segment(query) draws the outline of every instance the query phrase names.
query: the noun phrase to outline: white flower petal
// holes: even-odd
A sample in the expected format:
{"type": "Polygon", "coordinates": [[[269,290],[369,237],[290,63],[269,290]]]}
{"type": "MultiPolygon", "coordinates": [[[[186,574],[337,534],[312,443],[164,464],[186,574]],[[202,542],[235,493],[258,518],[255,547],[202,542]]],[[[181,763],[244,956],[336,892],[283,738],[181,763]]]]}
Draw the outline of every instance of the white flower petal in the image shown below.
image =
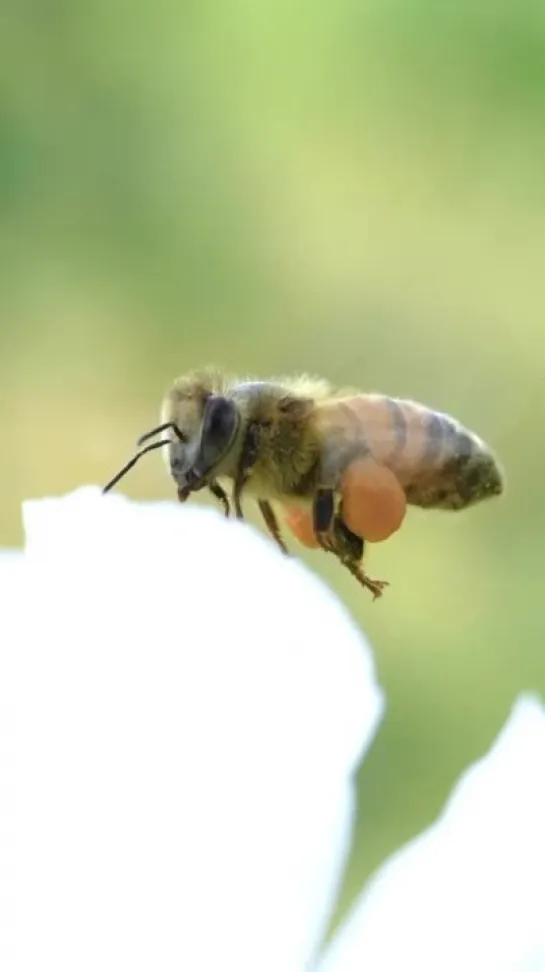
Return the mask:
{"type": "Polygon", "coordinates": [[[346,612],[322,582],[296,560],[285,558],[269,540],[248,526],[228,521],[213,511],[170,503],[138,504],[88,487],[64,498],[24,504],[28,565],[24,572],[32,599],[18,653],[19,756],[24,773],[20,795],[20,963],[16,971],[154,970],[302,972],[318,942],[332,904],[350,836],[353,809],[352,774],[376,728],[383,707],[368,647],[346,612]]]}
{"type": "Polygon", "coordinates": [[[21,550],[0,550],[0,590],[1,594],[0,619],[0,970],[15,968],[16,920],[16,850],[14,840],[17,808],[16,799],[17,774],[16,757],[16,708],[13,693],[14,681],[13,677],[14,655],[5,648],[14,643],[21,624],[21,618],[26,607],[23,574],[24,558],[21,550]]]}
{"type": "MultiPolygon", "coordinates": [[[[0,582],[3,593],[18,581],[18,575],[24,564],[24,555],[23,551],[16,549],[0,549],[0,582]]],[[[5,595],[2,599],[5,600],[5,595]]]]}
{"type": "Polygon", "coordinates": [[[545,710],[538,700],[526,694],[518,699],[508,721],[488,755],[463,775],[438,822],[389,861],[378,874],[334,940],[320,968],[320,972],[381,972],[402,969],[430,972],[541,972],[545,969],[545,710]]]}

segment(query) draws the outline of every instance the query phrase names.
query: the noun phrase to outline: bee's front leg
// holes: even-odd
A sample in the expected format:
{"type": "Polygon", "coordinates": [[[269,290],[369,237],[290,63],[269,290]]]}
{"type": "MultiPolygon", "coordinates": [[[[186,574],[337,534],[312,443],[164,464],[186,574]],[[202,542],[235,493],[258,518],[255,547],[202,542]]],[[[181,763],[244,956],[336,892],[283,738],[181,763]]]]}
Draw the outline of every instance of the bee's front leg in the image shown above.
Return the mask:
{"type": "Polygon", "coordinates": [[[208,485],[209,490],[215,497],[222,504],[225,516],[228,518],[230,515],[230,504],[227,495],[220,485],[215,481],[211,481],[208,485]]]}
{"type": "Polygon", "coordinates": [[[239,519],[244,519],[241,501],[242,493],[247,481],[258,458],[259,453],[260,427],[259,423],[253,422],[248,425],[242,446],[238,469],[237,470],[234,483],[232,499],[236,517],[239,519]]]}

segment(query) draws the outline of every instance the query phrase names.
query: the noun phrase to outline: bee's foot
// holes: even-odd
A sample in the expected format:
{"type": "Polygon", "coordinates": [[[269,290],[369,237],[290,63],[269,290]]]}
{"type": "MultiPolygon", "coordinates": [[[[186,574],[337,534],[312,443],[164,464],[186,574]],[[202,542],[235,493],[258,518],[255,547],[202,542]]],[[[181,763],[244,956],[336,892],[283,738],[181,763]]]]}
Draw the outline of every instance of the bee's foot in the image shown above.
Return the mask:
{"type": "Polygon", "coordinates": [[[316,538],[320,546],[325,552],[337,554],[338,553],[332,537],[329,532],[325,531],[325,532],[316,532],[316,538]]]}
{"type": "Polygon", "coordinates": [[[374,580],[368,577],[364,574],[362,574],[362,584],[368,588],[373,593],[373,600],[375,600],[383,595],[384,589],[389,586],[389,582],[382,580],[374,580]]]}
{"type": "Polygon", "coordinates": [[[375,600],[383,595],[384,589],[389,586],[389,582],[384,580],[374,580],[369,577],[358,564],[345,559],[344,565],[361,585],[369,590],[373,595],[373,600],[375,600]]]}

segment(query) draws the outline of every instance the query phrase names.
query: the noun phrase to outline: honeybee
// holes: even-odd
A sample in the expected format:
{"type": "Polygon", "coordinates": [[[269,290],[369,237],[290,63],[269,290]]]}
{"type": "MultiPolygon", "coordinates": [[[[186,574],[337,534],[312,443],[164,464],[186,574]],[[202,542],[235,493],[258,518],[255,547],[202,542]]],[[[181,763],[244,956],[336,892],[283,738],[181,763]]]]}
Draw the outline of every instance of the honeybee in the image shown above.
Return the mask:
{"type": "Polygon", "coordinates": [[[348,527],[342,510],[347,498],[342,492],[343,475],[363,459],[390,471],[407,504],[427,509],[461,510],[505,491],[504,473],[490,448],[478,436],[447,415],[414,401],[349,389],[336,389],[327,381],[305,375],[268,381],[232,379],[212,367],[176,378],[162,401],[160,424],[139,438],[141,449],[102,490],[107,493],[146,452],[164,448],[167,467],[175,483],[179,500],[184,503],[192,493],[207,488],[219,501],[228,517],[233,506],[237,518],[243,519],[242,494],[255,497],[268,530],[283,552],[288,553],[273,506],[301,507],[309,513],[318,546],[333,554],[376,599],[389,583],[370,579],[362,568],[365,540],[348,527]]]}

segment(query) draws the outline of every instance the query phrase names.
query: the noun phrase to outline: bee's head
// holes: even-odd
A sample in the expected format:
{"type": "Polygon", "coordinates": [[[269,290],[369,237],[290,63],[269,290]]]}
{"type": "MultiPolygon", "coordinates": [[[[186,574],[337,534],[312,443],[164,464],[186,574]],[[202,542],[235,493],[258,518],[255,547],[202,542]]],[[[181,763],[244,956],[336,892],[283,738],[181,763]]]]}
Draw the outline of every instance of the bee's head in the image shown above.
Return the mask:
{"type": "Polygon", "coordinates": [[[233,400],[220,394],[210,393],[204,396],[179,398],[167,397],[163,406],[162,417],[165,424],[169,423],[166,456],[169,471],[179,488],[192,490],[220,473],[228,463],[228,457],[235,443],[241,420],[238,408],[233,400]]]}
{"type": "Polygon", "coordinates": [[[206,485],[208,481],[224,471],[228,473],[233,464],[231,458],[241,423],[241,417],[238,407],[232,399],[223,394],[224,388],[217,376],[206,373],[200,375],[190,375],[177,380],[164,399],[161,412],[161,424],[143,435],[138,441],[139,447],[161,433],[161,438],[145,446],[128,462],[104,488],[102,492],[107,492],[132,468],[142,455],[154,449],[164,448],[167,466],[180,492],[187,494],[206,485]]]}

